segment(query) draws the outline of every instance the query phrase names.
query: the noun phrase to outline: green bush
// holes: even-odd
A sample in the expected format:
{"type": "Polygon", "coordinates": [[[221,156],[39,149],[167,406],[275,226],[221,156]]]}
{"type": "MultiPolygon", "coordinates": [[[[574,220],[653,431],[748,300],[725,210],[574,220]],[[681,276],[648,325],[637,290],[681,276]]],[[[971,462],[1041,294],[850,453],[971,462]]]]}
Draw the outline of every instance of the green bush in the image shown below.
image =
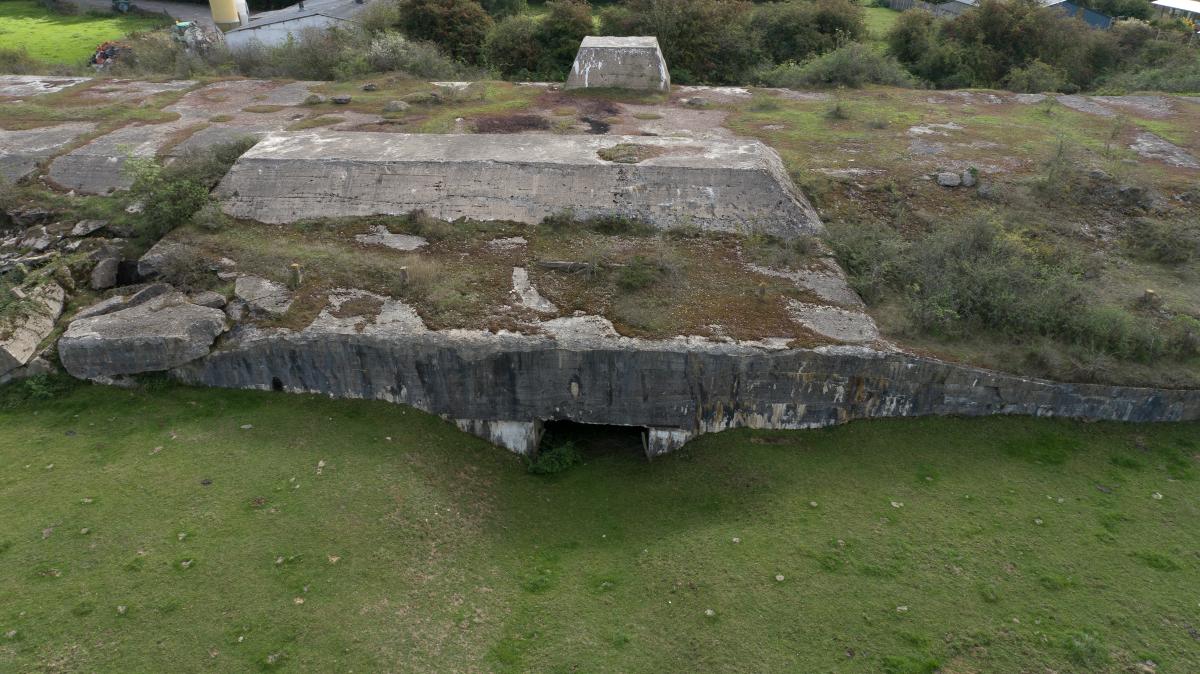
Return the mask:
{"type": "Polygon", "coordinates": [[[1005,78],[1005,87],[1011,91],[1031,93],[1054,92],[1062,90],[1067,84],[1066,72],[1062,69],[1050,65],[1036,59],[1024,67],[1014,68],[1005,78]]]}
{"type": "Polygon", "coordinates": [[[530,15],[518,15],[503,19],[488,33],[483,49],[487,64],[509,79],[531,80],[538,79],[537,74],[544,59],[544,50],[538,38],[538,22],[530,15]]]}
{"type": "Polygon", "coordinates": [[[484,41],[494,22],[477,0],[401,0],[400,11],[400,27],[410,38],[432,42],[438,45],[453,57],[470,64],[482,63],[484,41]]]}
{"type": "Polygon", "coordinates": [[[601,34],[626,36],[652,35],[657,37],[671,70],[673,80],[681,83],[734,84],[743,83],[751,69],[761,58],[758,43],[750,27],[752,4],[743,0],[627,0],[623,4],[606,8],[601,15],[601,34]]]}
{"type": "Polygon", "coordinates": [[[760,40],[765,54],[777,63],[802,60],[812,55],[828,52],[847,41],[864,39],[867,34],[862,6],[850,0],[788,0],[760,5],[754,9],[751,26],[756,38],[760,40]]]}
{"type": "Polygon", "coordinates": [[[492,17],[502,18],[520,14],[527,8],[527,4],[526,0],[480,0],[482,6],[492,17]]]}
{"type": "Polygon", "coordinates": [[[366,54],[366,60],[372,71],[383,72],[400,72],[415,78],[429,80],[448,80],[473,77],[476,73],[445,55],[435,44],[410,40],[398,32],[384,31],[377,34],[372,38],[366,54]]]}
{"type": "Polygon", "coordinates": [[[537,37],[543,52],[540,74],[552,79],[564,79],[572,64],[582,39],[595,31],[592,15],[592,9],[587,0],[550,0],[546,6],[548,10],[540,22],[537,37]]]}
{"type": "Polygon", "coordinates": [[[893,57],[882,54],[861,43],[851,43],[826,54],[812,58],[799,64],[788,62],[758,73],[758,79],[767,86],[792,88],[844,86],[857,88],[869,84],[877,84],[906,87],[914,84],[913,78],[893,57]]]}
{"type": "Polygon", "coordinates": [[[538,475],[549,475],[561,473],[582,462],[582,456],[573,442],[567,441],[555,445],[547,449],[540,450],[534,458],[528,462],[527,468],[530,473],[538,475]]]}
{"type": "Polygon", "coordinates": [[[151,158],[128,159],[124,167],[133,180],[130,193],[132,199],[142,204],[142,212],[138,215],[137,230],[147,239],[156,240],[177,227],[189,221],[209,203],[209,192],[238,158],[256,142],[252,137],[187,153],[166,167],[151,158]]]}
{"type": "Polygon", "coordinates": [[[346,80],[366,74],[370,69],[365,55],[369,46],[369,36],[365,31],[359,30],[306,28],[279,45],[266,45],[256,41],[228,52],[229,58],[238,72],[249,77],[313,80],[346,80]]]}

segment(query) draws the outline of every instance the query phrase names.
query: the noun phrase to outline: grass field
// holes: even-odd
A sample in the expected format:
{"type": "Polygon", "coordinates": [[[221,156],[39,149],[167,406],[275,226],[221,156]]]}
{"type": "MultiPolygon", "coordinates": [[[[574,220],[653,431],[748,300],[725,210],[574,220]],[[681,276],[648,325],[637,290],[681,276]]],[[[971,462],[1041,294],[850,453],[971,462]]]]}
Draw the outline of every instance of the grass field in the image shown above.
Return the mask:
{"type": "Polygon", "coordinates": [[[459,433],[436,418],[396,406],[276,394],[189,389],[162,385],[141,392],[82,386],[47,401],[13,402],[28,390],[21,385],[0,395],[0,560],[0,671],[602,671],[629,672],[694,671],[901,672],[1130,671],[1148,659],[1162,672],[1197,672],[1200,483],[1195,479],[1200,425],[1129,426],[1021,419],[888,421],[795,433],[735,432],[703,437],[682,452],[648,464],[637,456],[637,437],[604,431],[582,440],[587,462],[557,477],[530,476],[518,458],[459,433]]]}
{"type": "Polygon", "coordinates": [[[118,39],[134,31],[154,29],[163,25],[164,18],[130,15],[100,15],[94,14],[62,15],[51,12],[34,0],[4,0],[0,5],[0,45],[8,48],[25,49],[34,58],[55,63],[76,64],[84,62],[101,42],[118,39]]]}

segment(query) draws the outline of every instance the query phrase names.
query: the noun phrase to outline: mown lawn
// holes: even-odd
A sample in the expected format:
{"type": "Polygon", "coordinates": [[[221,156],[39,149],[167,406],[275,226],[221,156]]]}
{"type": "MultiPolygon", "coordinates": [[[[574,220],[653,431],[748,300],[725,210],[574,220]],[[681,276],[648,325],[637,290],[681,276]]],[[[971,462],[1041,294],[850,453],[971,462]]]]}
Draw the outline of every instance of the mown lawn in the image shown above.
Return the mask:
{"type": "Polygon", "coordinates": [[[3,0],[0,4],[0,46],[25,50],[34,58],[55,63],[80,64],[86,61],[100,43],[120,38],[132,32],[161,27],[165,21],[162,17],[114,14],[110,15],[89,14],[63,15],[51,12],[34,0],[3,0]]]}
{"type": "Polygon", "coordinates": [[[13,402],[26,388],[0,390],[0,574],[0,671],[602,671],[956,672],[1200,671],[1200,482],[1196,480],[1200,425],[1133,426],[1024,419],[930,419],[856,423],[835,429],[792,433],[734,432],[704,437],[682,452],[648,464],[637,456],[636,436],[584,437],[587,463],[552,478],[529,475],[520,461],[429,416],[396,406],[269,393],[214,391],[160,385],[139,392],[84,386],[43,401],[13,402]],[[1149,659],[1158,669],[1134,669],[1149,659]]]}

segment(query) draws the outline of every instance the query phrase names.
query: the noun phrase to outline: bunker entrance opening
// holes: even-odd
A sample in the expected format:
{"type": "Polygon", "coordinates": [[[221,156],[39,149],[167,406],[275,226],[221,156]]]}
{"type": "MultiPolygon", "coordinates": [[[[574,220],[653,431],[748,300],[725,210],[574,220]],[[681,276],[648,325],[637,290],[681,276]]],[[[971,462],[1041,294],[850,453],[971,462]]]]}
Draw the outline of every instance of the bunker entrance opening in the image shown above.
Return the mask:
{"type": "Polygon", "coordinates": [[[643,435],[645,431],[643,427],[579,423],[571,421],[549,421],[544,424],[544,431],[539,447],[540,452],[568,442],[572,443],[585,460],[610,456],[632,457],[645,458],[643,435]]]}

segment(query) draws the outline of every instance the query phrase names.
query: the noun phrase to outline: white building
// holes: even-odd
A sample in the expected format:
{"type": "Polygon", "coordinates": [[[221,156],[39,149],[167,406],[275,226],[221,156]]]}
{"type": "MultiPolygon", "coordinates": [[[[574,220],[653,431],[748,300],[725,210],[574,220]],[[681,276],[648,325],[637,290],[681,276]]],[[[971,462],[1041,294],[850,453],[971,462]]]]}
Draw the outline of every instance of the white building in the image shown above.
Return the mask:
{"type": "Polygon", "coordinates": [[[1157,8],[1160,15],[1182,17],[1191,20],[1200,29],[1200,1],[1194,0],[1156,0],[1150,4],[1157,8]]]}
{"type": "Polygon", "coordinates": [[[282,44],[288,40],[289,36],[298,38],[302,31],[309,28],[326,29],[341,25],[347,27],[355,25],[355,17],[369,5],[370,0],[301,0],[298,4],[283,9],[260,13],[250,17],[248,23],[225,33],[226,44],[232,49],[244,47],[254,42],[270,45],[282,44]]]}

